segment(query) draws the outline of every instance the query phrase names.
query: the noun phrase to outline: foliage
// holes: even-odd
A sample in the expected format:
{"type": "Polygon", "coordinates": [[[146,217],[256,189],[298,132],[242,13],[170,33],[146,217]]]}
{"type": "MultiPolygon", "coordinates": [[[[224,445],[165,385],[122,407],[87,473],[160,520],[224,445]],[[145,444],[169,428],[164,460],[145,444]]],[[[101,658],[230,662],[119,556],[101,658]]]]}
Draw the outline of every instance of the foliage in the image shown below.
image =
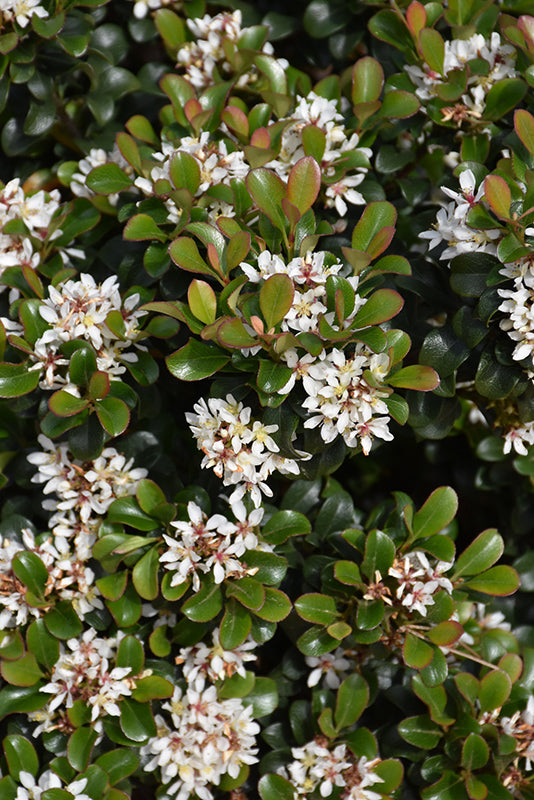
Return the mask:
{"type": "Polygon", "coordinates": [[[4,500],[0,519],[0,795],[7,800],[86,800],[294,798],[477,800],[534,797],[533,617],[534,563],[530,542],[534,465],[534,322],[534,20],[527,3],[312,0],[292,4],[146,0],[10,1],[3,3],[0,48],[1,187],[0,192],[0,477],[4,500]]]}

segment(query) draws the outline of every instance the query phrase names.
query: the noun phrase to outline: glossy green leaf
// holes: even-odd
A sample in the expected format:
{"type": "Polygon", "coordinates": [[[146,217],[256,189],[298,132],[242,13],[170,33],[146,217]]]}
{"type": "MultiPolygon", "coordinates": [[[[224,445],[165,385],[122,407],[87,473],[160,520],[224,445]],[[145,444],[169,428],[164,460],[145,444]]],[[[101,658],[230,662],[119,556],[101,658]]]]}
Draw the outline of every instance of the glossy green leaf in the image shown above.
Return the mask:
{"type": "Polygon", "coordinates": [[[62,417],[67,417],[74,416],[78,414],[89,406],[89,400],[85,398],[79,398],[65,390],[57,390],[51,397],[49,401],[50,410],[57,416],[62,417]]]}
{"type": "Polygon", "coordinates": [[[127,429],[130,421],[130,413],[128,407],[124,401],[118,398],[108,396],[103,399],[96,401],[95,406],[96,413],[103,428],[113,437],[118,436],[127,429]]]}
{"type": "Polygon", "coordinates": [[[230,598],[226,605],[222,621],[220,627],[220,641],[223,648],[231,650],[240,645],[244,642],[250,631],[252,622],[249,612],[234,598],[230,598]]]}
{"type": "Polygon", "coordinates": [[[294,800],[294,788],[290,782],[280,775],[274,774],[266,774],[261,777],[258,786],[259,793],[262,800],[294,800]]]}
{"type": "Polygon", "coordinates": [[[313,205],[318,195],[321,184],[321,171],[319,166],[315,159],[310,156],[306,156],[298,161],[292,168],[288,176],[287,193],[287,198],[299,211],[302,215],[313,205]]]}
{"type": "Polygon", "coordinates": [[[369,688],[366,682],[358,673],[354,673],[344,680],[338,690],[336,699],[335,716],[336,727],[341,728],[351,726],[358,720],[368,704],[369,698],[369,688]]]}
{"type": "Polygon", "coordinates": [[[129,219],[124,229],[124,238],[131,241],[143,241],[155,239],[162,242],[168,239],[160,229],[152,217],[145,213],[139,213],[129,219]]]}
{"type": "Polygon", "coordinates": [[[431,391],[438,387],[440,382],[439,377],[435,370],[428,366],[418,365],[410,365],[399,370],[387,379],[388,383],[392,386],[400,388],[406,388],[421,391],[431,391]]]}
{"type": "Polygon", "coordinates": [[[9,773],[15,780],[19,780],[19,775],[21,771],[27,772],[35,777],[39,768],[39,760],[34,747],[29,740],[18,734],[12,734],[5,737],[2,744],[5,756],[7,761],[9,773]]]}
{"type": "Polygon", "coordinates": [[[226,593],[227,597],[234,597],[245,607],[252,610],[257,610],[263,605],[265,598],[265,593],[264,588],[261,583],[253,578],[246,576],[235,581],[228,582],[226,586],[226,593]]]}
{"type": "Polygon", "coordinates": [[[37,597],[43,597],[45,588],[48,581],[49,575],[47,568],[36,553],[25,551],[21,551],[16,553],[13,559],[12,564],[13,571],[18,579],[37,597]]]}
{"type": "Polygon", "coordinates": [[[366,542],[364,558],[361,565],[361,572],[371,581],[375,581],[377,571],[383,576],[387,575],[389,569],[392,565],[395,557],[395,545],[389,536],[380,530],[373,530],[368,534],[366,542]]]}
{"type": "Polygon", "coordinates": [[[187,618],[194,622],[207,622],[216,617],[222,608],[223,604],[222,592],[220,586],[206,582],[197,593],[192,596],[183,604],[182,609],[187,618]]]}
{"type": "Polygon", "coordinates": [[[133,182],[128,175],[115,163],[107,163],[96,167],[87,175],[86,180],[87,186],[96,193],[106,195],[118,193],[131,187],[133,182]]]}
{"type": "Polygon", "coordinates": [[[408,632],[402,649],[404,662],[409,666],[420,669],[430,664],[434,654],[433,648],[421,639],[408,632]]]}
{"type": "Polygon", "coordinates": [[[268,330],[272,328],[285,317],[292,305],[295,292],[292,281],[288,275],[281,273],[277,273],[269,277],[262,286],[260,291],[259,298],[260,308],[268,330]]]}
{"type": "Polygon", "coordinates": [[[146,703],[141,704],[126,697],[121,700],[120,707],[121,712],[120,721],[120,726],[125,736],[133,742],[137,743],[141,743],[147,740],[148,738],[156,735],[156,726],[151,712],[150,705],[146,703]]]}
{"type": "Polygon", "coordinates": [[[490,712],[502,706],[507,700],[510,694],[512,687],[512,683],[508,674],[500,670],[492,670],[481,679],[478,694],[480,706],[482,712],[490,712]]]}
{"type": "Polygon", "coordinates": [[[399,724],[398,730],[403,739],[418,749],[429,750],[437,746],[442,736],[442,732],[440,728],[425,715],[420,715],[407,718],[399,724]]]}
{"type": "Polygon", "coordinates": [[[38,665],[34,655],[32,653],[26,652],[21,658],[10,661],[3,660],[0,664],[0,672],[3,678],[6,682],[15,686],[24,687],[32,686],[38,682],[43,675],[38,665]]]}
{"type": "Polygon", "coordinates": [[[0,363],[0,398],[9,398],[18,397],[29,393],[37,387],[40,377],[40,372],[36,370],[30,371],[26,364],[20,364],[0,363]]]}
{"type": "Polygon", "coordinates": [[[96,760],[95,764],[105,771],[109,779],[109,782],[112,786],[124,778],[130,775],[137,769],[139,762],[139,758],[136,752],[130,749],[124,748],[114,749],[103,754],[96,760]]]}
{"type": "Polygon", "coordinates": [[[166,358],[167,366],[172,375],[180,380],[189,381],[201,380],[213,374],[224,367],[231,358],[217,347],[191,338],[187,345],[176,351],[166,358]]]}
{"type": "Polygon", "coordinates": [[[403,305],[403,301],[400,295],[393,290],[387,289],[379,289],[368,298],[363,306],[358,311],[351,324],[352,329],[365,328],[371,325],[377,325],[389,320],[397,314],[401,309],[403,305]]]}
{"type": "Polygon", "coordinates": [[[279,622],[287,617],[290,613],[292,609],[292,605],[290,599],[285,593],[274,587],[265,586],[265,599],[262,606],[253,612],[262,619],[271,622],[279,622]]]}
{"type": "Polygon", "coordinates": [[[194,279],[190,285],[188,291],[188,302],[191,310],[195,317],[206,324],[210,324],[215,321],[216,315],[217,300],[215,293],[210,285],[204,281],[194,279]]]}
{"type": "Polygon", "coordinates": [[[474,770],[483,768],[487,763],[489,756],[489,748],[483,737],[474,733],[470,733],[464,742],[462,749],[462,765],[469,773],[474,770]]]}
{"type": "Polygon", "coordinates": [[[520,584],[519,576],[515,569],[507,565],[500,565],[491,568],[478,577],[469,578],[464,585],[476,591],[497,596],[507,596],[516,592],[520,584]]]}
{"type": "Polygon", "coordinates": [[[88,766],[93,748],[98,737],[97,733],[94,729],[87,727],[80,727],[70,736],[67,747],[67,757],[71,766],[79,772],[83,772],[88,766]]]}
{"type": "Polygon", "coordinates": [[[501,219],[510,220],[510,211],[512,199],[510,189],[504,178],[498,175],[489,175],[485,178],[484,185],[484,193],[486,201],[494,213],[501,219]]]}
{"type": "Polygon", "coordinates": [[[282,180],[272,172],[262,167],[260,167],[248,173],[246,180],[247,188],[251,196],[257,207],[267,215],[275,227],[283,230],[285,226],[285,217],[282,210],[282,199],[286,197],[286,187],[282,180]]]}
{"type": "Polygon", "coordinates": [[[458,498],[456,493],[451,487],[443,486],[433,491],[424,504],[414,515],[412,526],[414,536],[416,539],[430,537],[439,533],[452,522],[456,514],[458,507],[458,498]]]}
{"type": "Polygon", "coordinates": [[[338,613],[334,599],[330,596],[318,593],[309,593],[298,598],[295,603],[295,608],[298,614],[307,621],[321,625],[328,625],[338,617],[338,613]]]}
{"type": "Polygon", "coordinates": [[[57,602],[51,610],[47,612],[44,618],[45,625],[51,634],[59,639],[65,640],[79,636],[83,629],[82,625],[70,602],[65,600],[57,602]]]}
{"type": "Polygon", "coordinates": [[[473,542],[467,547],[457,559],[453,576],[453,580],[464,575],[479,575],[493,565],[501,556],[504,550],[504,541],[496,529],[488,529],[477,536],[473,542]]]}

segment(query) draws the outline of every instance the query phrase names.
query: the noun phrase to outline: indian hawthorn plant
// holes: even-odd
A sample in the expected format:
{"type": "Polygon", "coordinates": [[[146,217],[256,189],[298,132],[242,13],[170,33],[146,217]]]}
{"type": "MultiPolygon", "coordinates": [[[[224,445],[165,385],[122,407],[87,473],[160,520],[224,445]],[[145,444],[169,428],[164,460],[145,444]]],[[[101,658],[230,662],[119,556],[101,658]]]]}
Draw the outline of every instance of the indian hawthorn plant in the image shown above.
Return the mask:
{"type": "Polygon", "coordinates": [[[534,460],[534,9],[526,1],[299,0],[293,4],[192,0],[4,0],[0,5],[0,479],[0,799],[13,800],[499,800],[534,798],[534,551],[532,547],[534,460]]]}

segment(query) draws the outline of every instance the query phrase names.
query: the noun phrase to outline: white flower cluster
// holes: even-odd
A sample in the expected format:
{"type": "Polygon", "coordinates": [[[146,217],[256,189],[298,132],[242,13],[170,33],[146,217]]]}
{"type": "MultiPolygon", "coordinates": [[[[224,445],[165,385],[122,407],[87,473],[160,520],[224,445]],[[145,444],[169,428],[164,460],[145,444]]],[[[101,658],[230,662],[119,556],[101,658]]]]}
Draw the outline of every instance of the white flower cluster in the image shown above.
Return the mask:
{"type": "Polygon", "coordinates": [[[438,561],[431,565],[424,551],[412,551],[400,559],[396,559],[393,565],[388,569],[388,575],[393,576],[399,584],[395,594],[397,600],[401,600],[401,604],[411,612],[417,611],[422,616],[426,616],[428,607],[435,604],[434,596],[442,589],[451,594],[453,590],[452,582],[443,574],[451,569],[452,563],[438,561]]]}
{"type": "Polygon", "coordinates": [[[530,421],[522,424],[518,424],[506,429],[503,434],[504,443],[503,448],[503,454],[509,454],[513,450],[519,455],[525,456],[528,455],[528,448],[534,444],[534,421],[530,421]]]}
{"type": "Polygon", "coordinates": [[[418,66],[408,66],[404,68],[417,88],[415,93],[424,101],[435,97],[437,87],[447,83],[449,73],[454,70],[460,70],[469,65],[471,61],[480,59],[487,62],[488,66],[487,74],[479,74],[475,72],[468,72],[467,91],[453,107],[443,109],[444,120],[454,120],[459,126],[465,120],[473,121],[481,118],[484,114],[487,95],[490,89],[500,81],[517,75],[514,64],[515,49],[510,45],[502,44],[499,33],[493,32],[488,40],[481,34],[475,34],[467,39],[456,39],[445,42],[444,62],[442,75],[434,71],[425,63],[422,68],[418,66]]]}
{"type": "MultiPolygon", "coordinates": [[[[293,283],[294,295],[291,307],[281,322],[281,331],[318,333],[319,318],[324,316],[329,324],[334,324],[334,312],[327,313],[326,302],[327,298],[326,283],[328,277],[339,275],[344,267],[338,260],[331,264],[325,263],[326,252],[322,251],[314,253],[309,252],[304,256],[294,257],[287,265],[280,257],[265,250],[258,256],[256,268],[244,261],[239,266],[251,282],[262,285],[271,276],[277,274],[286,274],[293,283]]],[[[350,316],[345,322],[347,326],[360,308],[364,305],[365,299],[359,296],[356,291],[358,287],[358,276],[345,278],[355,292],[355,306],[350,316]]]]}
{"type": "MultiPolygon", "coordinates": [[[[240,150],[230,151],[224,140],[212,141],[208,132],[202,132],[199,137],[183,137],[177,147],[167,142],[162,142],[162,151],[152,153],[152,157],[162,165],[151,168],[150,178],[138,177],[134,185],[146,195],[156,194],[156,183],[160,180],[171,180],[170,168],[173,157],[179,153],[188,153],[198,162],[200,173],[200,182],[194,196],[198,198],[203,196],[210,188],[223,185],[230,186],[233,179],[237,178],[244,179],[250,170],[250,166],[240,150]]],[[[230,204],[208,195],[199,202],[207,210],[210,221],[215,221],[219,215],[234,216],[235,212],[230,204]]],[[[182,210],[171,197],[165,200],[169,222],[178,223],[182,210]]]]}
{"type": "Polygon", "coordinates": [[[14,800],[41,800],[43,792],[50,790],[57,789],[68,792],[77,800],[92,800],[83,790],[87,787],[88,778],[81,778],[71,782],[64,787],[58,775],[50,770],[44,771],[39,777],[37,781],[30,772],[21,769],[18,779],[20,783],[17,789],[17,793],[14,800]]]}
{"type": "Polygon", "coordinates": [[[330,351],[321,351],[316,362],[307,367],[307,382],[303,383],[308,396],[301,405],[313,415],[303,423],[305,428],[314,428],[319,426],[322,439],[327,443],[332,442],[340,434],[349,447],[361,446],[365,455],[369,454],[375,436],[389,442],[394,438],[388,427],[389,419],[387,406],[383,399],[390,393],[365,380],[365,372],[369,370],[375,382],[379,382],[389,369],[389,357],[385,354],[375,354],[364,344],[358,342],[352,355],[334,348],[330,351]]]}
{"type": "Polygon", "coordinates": [[[499,289],[497,294],[504,299],[498,309],[507,314],[507,318],[500,321],[500,326],[516,344],[513,353],[513,358],[518,361],[530,358],[534,368],[534,255],[529,255],[508,264],[499,271],[502,275],[513,280],[513,289],[499,289]]]}
{"type": "Polygon", "coordinates": [[[348,135],[343,122],[343,116],[338,110],[337,101],[324,98],[312,91],[305,97],[298,96],[296,107],[291,115],[285,119],[286,125],[282,134],[280,154],[264,166],[276,172],[283,180],[287,180],[292,167],[305,155],[303,143],[303,130],[311,125],[316,127],[325,135],[325,147],[321,162],[322,181],[326,183],[326,207],[335,209],[340,216],[344,216],[348,208],[347,203],[362,205],[365,201],[361,193],[355,189],[364,179],[370,165],[368,160],[372,155],[371,149],[364,147],[358,148],[359,136],[355,133],[348,135]],[[353,160],[357,154],[362,165],[350,169],[348,174],[339,175],[339,162],[349,154],[353,160]]]}
{"type": "Polygon", "coordinates": [[[318,789],[321,797],[326,798],[331,797],[336,787],[344,789],[341,796],[346,800],[380,800],[382,796],[369,787],[382,783],[383,779],[374,772],[374,768],[381,762],[379,758],[370,760],[365,757],[356,759],[345,744],[336,745],[332,750],[328,748],[329,743],[326,737],[318,736],[303,746],[291,748],[294,761],[287,766],[279,769],[277,773],[289,779],[295,791],[294,796],[295,800],[308,797],[318,789]]]}
{"type": "Polygon", "coordinates": [[[29,359],[34,362],[29,369],[41,371],[40,388],[49,390],[64,388],[79,397],[79,389],[69,382],[60,369],[67,365],[68,361],[60,352],[61,344],[76,339],[84,339],[92,345],[96,352],[97,369],[112,375],[124,374],[126,362],[135,363],[138,357],[131,349],[132,345],[142,350],[146,348],[136,342],[143,336],[138,327],[139,320],[146,312],[134,309],[139,301],[139,294],[133,294],[123,300],[120,295],[116,277],[112,276],[99,285],[90,274],[81,274],[79,280],[68,280],[56,287],[49,285],[48,296],[42,303],[39,310],[42,317],[50,326],[35,343],[29,359]],[[105,322],[111,311],[120,316],[120,334],[113,332],[105,322]]]}
{"type": "Polygon", "coordinates": [[[72,732],[73,727],[68,718],[67,711],[77,700],[81,700],[91,708],[91,725],[99,734],[103,734],[103,719],[106,715],[120,716],[120,703],[123,697],[130,696],[136,685],[135,679],[150,674],[150,670],[141,676],[131,676],[132,667],[110,667],[110,660],[115,659],[119,642],[118,637],[100,638],[94,629],[90,628],[85,631],[80,639],[69,639],[66,647],[60,642],[60,655],[52,670],[51,681],[40,688],[41,692],[53,695],[44,708],[29,714],[31,720],[39,723],[33,732],[35,738],[42,733],[58,729],[67,732],[72,732]]]}
{"type": "MultiPolygon", "coordinates": [[[[224,46],[225,40],[236,46],[243,32],[241,27],[242,15],[240,9],[233,12],[223,12],[212,17],[206,14],[203,18],[187,19],[186,23],[195,40],[186,43],[180,48],[177,54],[177,67],[182,68],[192,85],[199,89],[203,89],[217,81],[218,77],[217,72],[227,73],[232,69],[227,59],[224,46]]],[[[236,85],[242,87],[250,83],[257,71],[252,69],[239,76],[236,85]]],[[[274,52],[271,44],[267,43],[262,46],[262,52],[271,56],[274,52]]],[[[284,69],[289,65],[285,59],[277,59],[277,64],[284,69]]]]}
{"type": "Polygon", "coordinates": [[[340,646],[333,652],[327,653],[319,657],[307,656],[305,658],[306,665],[312,668],[307,680],[307,684],[310,688],[316,686],[324,678],[323,684],[329,689],[338,689],[348,672],[351,666],[351,661],[346,657],[351,653],[340,646]]]}
{"type": "Polygon", "coordinates": [[[460,175],[459,179],[461,191],[457,192],[446,187],[441,187],[443,192],[453,200],[438,211],[436,219],[432,229],[421,233],[420,238],[429,240],[429,250],[444,242],[448,245],[441,254],[439,258],[449,261],[456,256],[464,253],[485,252],[492,255],[496,253],[496,241],[502,234],[499,229],[476,229],[469,226],[467,222],[467,216],[470,210],[484,200],[484,190],[482,184],[476,191],[476,183],[474,173],[469,169],[465,169],[460,175]]]}
{"type": "MultiPolygon", "coordinates": [[[[96,167],[111,163],[116,164],[128,174],[132,175],[133,171],[131,166],[122,155],[116,143],[110,153],[101,148],[92,148],[86,157],[80,160],[78,164],[78,171],[72,175],[70,183],[70,189],[77,197],[90,198],[96,194],[86,185],[86,179],[90,172],[96,167]]],[[[111,205],[115,206],[118,202],[119,194],[113,194],[106,196],[111,205]]]]}
{"type": "Polygon", "coordinates": [[[205,688],[206,681],[212,684],[236,674],[242,677],[246,676],[245,662],[256,660],[256,656],[250,652],[258,646],[250,637],[242,644],[231,650],[225,650],[221,644],[219,629],[215,628],[212,633],[212,645],[210,646],[203,642],[180,650],[179,655],[175,660],[177,664],[182,664],[183,674],[189,686],[200,692],[205,688]]]}
{"type": "Polygon", "coordinates": [[[51,538],[37,545],[31,531],[24,529],[22,533],[22,544],[5,538],[0,546],[0,630],[10,629],[25,625],[31,617],[38,618],[48,610],[47,598],[51,604],[58,600],[69,600],[80,618],[96,608],[104,608],[94,584],[95,575],[92,570],[80,559],[67,552],[60,551],[52,542],[51,538]],[[38,556],[48,571],[48,576],[44,592],[44,605],[33,605],[35,597],[29,603],[26,597],[27,587],[18,580],[13,570],[13,558],[20,552],[31,552],[38,556]]]}
{"type": "Polygon", "coordinates": [[[47,10],[39,4],[40,0],[1,0],[0,5],[0,21],[5,22],[15,20],[17,24],[24,28],[28,25],[33,15],[35,15],[40,18],[48,17],[49,15],[47,10]]]}
{"type": "Polygon", "coordinates": [[[160,556],[160,560],[169,571],[174,572],[171,582],[171,586],[179,585],[191,578],[193,591],[199,591],[201,583],[199,575],[211,573],[216,585],[229,578],[238,578],[254,574],[256,570],[249,570],[240,560],[247,551],[258,549],[271,550],[270,546],[265,543],[260,543],[255,532],[263,516],[263,508],[256,508],[247,516],[243,502],[234,503],[233,510],[237,518],[235,524],[221,514],[216,514],[208,518],[194,502],[190,501],[187,508],[189,520],[172,522],[178,533],[173,537],[163,534],[169,548],[160,556]]]}
{"type": "MultiPolygon", "coordinates": [[[[236,486],[230,497],[230,502],[235,513],[245,494],[249,493],[255,507],[259,507],[262,501],[262,493],[270,497],[273,492],[265,481],[274,472],[298,475],[299,470],[297,461],[279,455],[279,448],[270,435],[278,430],[278,425],[264,425],[261,421],[251,419],[251,407],[245,407],[230,394],[225,400],[217,398],[201,399],[194,407],[195,413],[187,412],[186,419],[199,447],[205,454],[201,464],[201,468],[212,468],[216,475],[223,480],[224,486],[236,486]]],[[[238,513],[238,520],[245,520],[243,507],[238,513]]],[[[310,457],[304,453],[298,453],[303,458],[310,457]]]]}
{"type": "Polygon", "coordinates": [[[520,757],[525,759],[525,769],[530,772],[533,768],[534,756],[534,697],[530,696],[526,708],[521,712],[517,711],[510,717],[504,717],[500,719],[500,725],[502,732],[516,740],[516,745],[517,761],[520,757]]]}
{"type": "MultiPolygon", "coordinates": [[[[60,206],[60,196],[57,190],[47,193],[42,190],[27,196],[18,179],[13,179],[0,190],[0,276],[7,267],[24,266],[34,268],[40,264],[40,254],[36,246],[47,238],[52,239],[62,234],[60,229],[56,230],[50,237],[48,230],[53,217],[60,206]],[[22,221],[26,227],[28,235],[11,234],[3,232],[4,225],[12,221],[22,221]]],[[[4,13],[3,6],[0,6],[0,13],[4,13]]],[[[0,292],[6,287],[0,285],[0,292]]]]}
{"type": "Polygon", "coordinates": [[[67,551],[71,539],[77,559],[85,560],[90,557],[100,519],[116,498],[135,494],[139,481],[147,475],[145,468],[133,468],[133,459],[128,460],[111,447],[105,448],[99,457],[92,461],[83,463],[71,458],[66,443],[56,444],[41,433],[37,439],[43,450],[28,454],[28,461],[39,468],[31,482],[43,484],[43,492],[48,495],[55,494],[57,498],[43,501],[43,508],[55,512],[49,521],[49,527],[54,537],[54,545],[63,553],[67,551]]]}
{"type": "Polygon", "coordinates": [[[176,800],[188,800],[193,796],[206,800],[214,800],[210,787],[218,785],[225,774],[236,779],[242,766],[258,762],[255,736],[260,730],[260,726],[252,720],[252,706],[245,707],[239,698],[218,700],[216,686],[197,691],[190,684],[185,693],[176,687],[172,698],[161,707],[170,713],[174,727],[169,726],[161,715],[156,716],[157,736],[152,738],[140,750],[141,755],[151,757],[144,767],[145,771],[153,771],[159,768],[162,782],[170,795],[176,794],[176,800]]]}

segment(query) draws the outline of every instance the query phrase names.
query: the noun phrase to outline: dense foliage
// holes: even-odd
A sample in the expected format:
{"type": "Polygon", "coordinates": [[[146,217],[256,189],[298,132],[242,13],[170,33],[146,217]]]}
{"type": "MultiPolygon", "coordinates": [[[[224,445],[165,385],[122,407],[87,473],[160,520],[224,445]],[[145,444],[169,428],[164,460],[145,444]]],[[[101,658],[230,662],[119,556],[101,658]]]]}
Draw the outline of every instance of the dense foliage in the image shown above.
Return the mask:
{"type": "Polygon", "coordinates": [[[534,520],[534,18],[531,0],[363,1],[301,0],[292,4],[185,0],[4,0],[0,6],[0,477],[3,499],[0,521],[0,797],[4,800],[245,800],[339,800],[501,800],[534,797],[534,554],[529,538],[534,520]]]}

